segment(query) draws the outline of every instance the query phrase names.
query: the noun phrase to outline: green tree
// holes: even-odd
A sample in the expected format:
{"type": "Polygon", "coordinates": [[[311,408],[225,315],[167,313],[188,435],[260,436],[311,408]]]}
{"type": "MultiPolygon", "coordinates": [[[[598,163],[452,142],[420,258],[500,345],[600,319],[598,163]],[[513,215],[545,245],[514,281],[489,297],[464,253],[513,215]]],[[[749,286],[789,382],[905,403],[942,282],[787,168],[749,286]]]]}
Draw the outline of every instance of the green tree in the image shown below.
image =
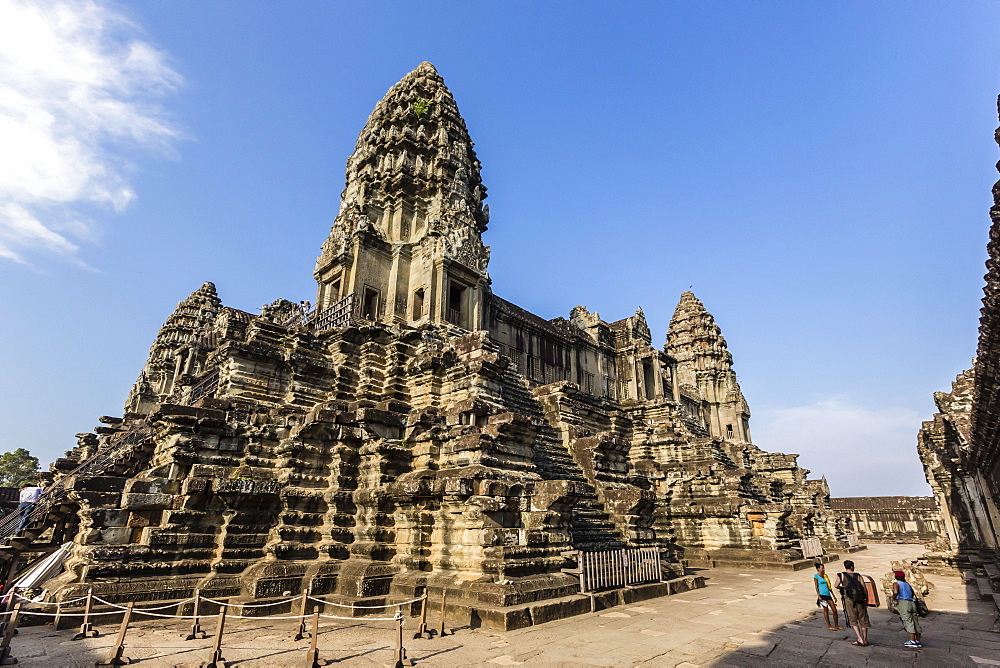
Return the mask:
{"type": "Polygon", "coordinates": [[[39,459],[31,455],[29,451],[23,448],[19,448],[14,451],[0,454],[0,486],[19,487],[23,484],[36,482],[39,465],[39,459]]]}

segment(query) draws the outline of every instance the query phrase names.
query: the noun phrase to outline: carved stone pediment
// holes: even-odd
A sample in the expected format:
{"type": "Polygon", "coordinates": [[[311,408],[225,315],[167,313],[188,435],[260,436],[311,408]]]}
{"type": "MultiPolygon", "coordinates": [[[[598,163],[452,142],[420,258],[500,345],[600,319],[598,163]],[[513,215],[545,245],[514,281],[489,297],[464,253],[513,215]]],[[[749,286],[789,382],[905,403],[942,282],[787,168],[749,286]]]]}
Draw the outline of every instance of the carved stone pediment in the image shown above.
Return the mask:
{"type": "Polygon", "coordinates": [[[483,244],[480,236],[472,231],[468,225],[462,224],[455,224],[447,228],[437,221],[433,221],[438,225],[431,228],[441,236],[442,249],[445,257],[462,265],[478,273],[485,273],[490,255],[490,248],[483,244]]]}

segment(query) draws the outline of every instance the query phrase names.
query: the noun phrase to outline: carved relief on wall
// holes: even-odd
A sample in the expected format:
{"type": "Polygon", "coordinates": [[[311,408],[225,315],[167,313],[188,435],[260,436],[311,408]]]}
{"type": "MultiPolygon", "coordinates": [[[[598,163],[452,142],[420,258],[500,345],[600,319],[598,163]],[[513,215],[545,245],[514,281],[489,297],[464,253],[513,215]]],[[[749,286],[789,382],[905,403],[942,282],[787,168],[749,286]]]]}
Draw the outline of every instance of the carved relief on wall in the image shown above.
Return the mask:
{"type": "Polygon", "coordinates": [[[373,225],[370,219],[362,210],[356,199],[352,198],[343,204],[341,210],[332,226],[330,234],[321,247],[321,253],[317,263],[317,268],[324,267],[334,262],[346,263],[350,259],[351,253],[350,240],[357,234],[365,233],[370,234],[381,240],[386,239],[381,231],[373,225]]]}
{"type": "Polygon", "coordinates": [[[472,231],[469,225],[457,222],[447,227],[437,219],[431,221],[430,229],[431,233],[440,235],[443,256],[479,273],[485,273],[490,255],[490,248],[483,244],[480,236],[472,231]]]}

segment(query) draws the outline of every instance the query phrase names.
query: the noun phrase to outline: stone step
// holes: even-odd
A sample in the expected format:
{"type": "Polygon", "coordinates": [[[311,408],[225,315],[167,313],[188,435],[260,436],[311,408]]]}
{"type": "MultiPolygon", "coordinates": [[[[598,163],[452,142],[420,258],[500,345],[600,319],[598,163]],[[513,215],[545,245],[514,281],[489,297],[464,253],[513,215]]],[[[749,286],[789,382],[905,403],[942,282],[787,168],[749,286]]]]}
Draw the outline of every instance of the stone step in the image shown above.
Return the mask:
{"type": "MultiPolygon", "coordinates": [[[[580,483],[583,488],[583,494],[573,509],[570,527],[574,549],[615,549],[624,547],[625,543],[597,495],[596,490],[587,480],[582,470],[564,444],[561,435],[552,425],[544,421],[535,443],[535,465],[545,479],[567,480],[580,483]]],[[[508,367],[502,377],[503,389],[503,402],[508,408],[536,418],[545,419],[539,403],[527,389],[521,376],[508,367]]]]}
{"type": "Polygon", "coordinates": [[[989,578],[985,577],[977,576],[975,578],[975,582],[979,592],[981,600],[991,600],[994,590],[989,578]]]}

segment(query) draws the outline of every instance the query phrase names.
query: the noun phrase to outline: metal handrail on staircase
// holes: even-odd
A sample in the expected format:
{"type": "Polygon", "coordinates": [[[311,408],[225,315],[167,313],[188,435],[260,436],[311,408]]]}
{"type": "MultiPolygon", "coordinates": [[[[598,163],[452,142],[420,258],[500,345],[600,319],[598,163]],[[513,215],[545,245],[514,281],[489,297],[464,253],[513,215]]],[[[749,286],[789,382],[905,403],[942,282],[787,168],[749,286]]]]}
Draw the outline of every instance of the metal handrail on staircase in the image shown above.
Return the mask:
{"type": "MultiPolygon", "coordinates": [[[[117,442],[98,452],[47,488],[28,514],[28,524],[44,519],[53,508],[66,498],[70,490],[69,481],[74,477],[82,474],[98,475],[104,472],[113,463],[130,454],[149,438],[152,432],[151,427],[144,427],[127,434],[117,442]]],[[[21,512],[15,509],[0,517],[0,539],[13,537],[21,520],[21,512]]]]}

